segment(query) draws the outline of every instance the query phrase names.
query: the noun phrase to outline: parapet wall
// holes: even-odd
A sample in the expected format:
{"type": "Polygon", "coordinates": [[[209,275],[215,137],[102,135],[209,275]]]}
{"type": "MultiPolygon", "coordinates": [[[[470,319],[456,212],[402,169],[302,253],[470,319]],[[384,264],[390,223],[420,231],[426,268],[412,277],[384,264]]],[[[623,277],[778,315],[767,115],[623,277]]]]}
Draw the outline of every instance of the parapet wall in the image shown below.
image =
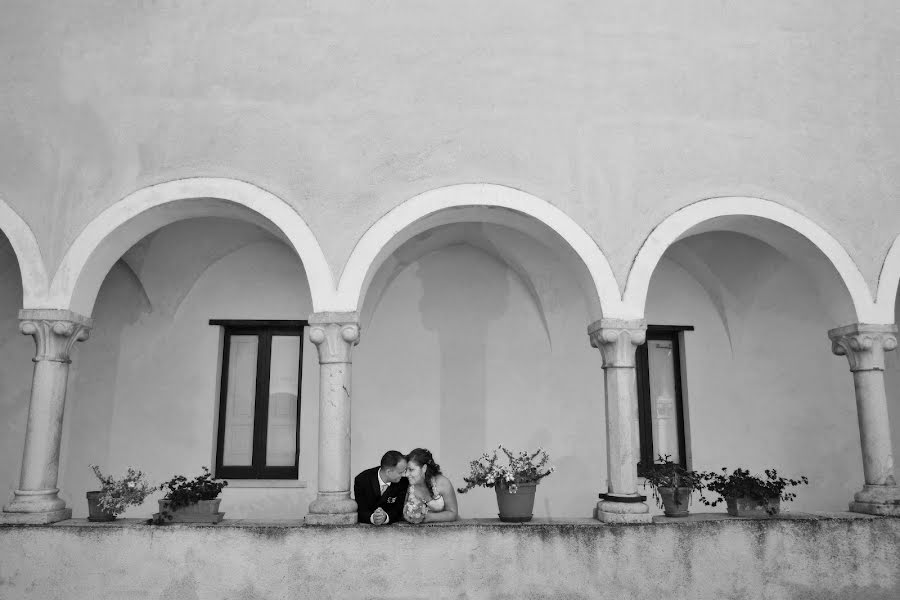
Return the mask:
{"type": "Polygon", "coordinates": [[[0,598],[128,599],[423,598],[641,598],[892,599],[900,598],[900,519],[840,514],[757,520],[726,519],[697,515],[689,520],[648,525],[606,525],[590,520],[505,526],[495,521],[470,521],[434,526],[397,526],[303,527],[299,522],[259,523],[229,520],[214,526],[150,526],[130,520],[98,525],[75,519],[50,526],[0,526],[0,598]]]}

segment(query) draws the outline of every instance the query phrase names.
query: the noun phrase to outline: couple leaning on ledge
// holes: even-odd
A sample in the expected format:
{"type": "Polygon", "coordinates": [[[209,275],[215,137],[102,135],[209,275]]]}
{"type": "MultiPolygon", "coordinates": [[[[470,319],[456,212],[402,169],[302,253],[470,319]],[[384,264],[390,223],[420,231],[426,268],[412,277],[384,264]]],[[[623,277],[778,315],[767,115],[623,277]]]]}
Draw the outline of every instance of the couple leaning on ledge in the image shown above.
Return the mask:
{"type": "Polygon", "coordinates": [[[354,494],[358,507],[358,522],[376,525],[386,525],[403,521],[413,523],[454,521],[458,519],[458,507],[455,492],[449,479],[442,474],[430,451],[418,447],[406,455],[392,449],[383,455],[380,465],[361,472],[354,480],[354,494]]]}

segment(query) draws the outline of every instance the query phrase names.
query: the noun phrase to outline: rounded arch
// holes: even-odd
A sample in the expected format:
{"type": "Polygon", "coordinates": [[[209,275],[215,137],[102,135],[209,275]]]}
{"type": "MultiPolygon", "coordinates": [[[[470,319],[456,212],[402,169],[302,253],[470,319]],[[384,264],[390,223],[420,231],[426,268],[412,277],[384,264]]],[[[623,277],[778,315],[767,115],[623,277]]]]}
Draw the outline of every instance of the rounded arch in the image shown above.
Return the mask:
{"type": "Polygon", "coordinates": [[[888,252],[883,263],[879,278],[876,308],[877,307],[879,320],[872,322],[881,323],[893,323],[896,318],[894,311],[895,302],[900,288],[900,235],[898,235],[888,252]]]}
{"type": "Polygon", "coordinates": [[[682,208],[669,216],[652,231],[641,247],[630,269],[623,298],[623,307],[628,318],[642,318],[644,313],[651,277],[664,253],[671,245],[702,224],[721,217],[756,217],[778,223],[798,233],[818,248],[834,268],[849,293],[856,319],[861,322],[871,322],[878,314],[870,291],[858,267],[840,243],[816,223],[797,212],[778,203],[753,197],[719,197],[699,201],[682,208]]]}
{"type": "Polygon", "coordinates": [[[40,248],[35,235],[30,226],[0,197],[0,229],[7,238],[16,255],[21,275],[23,295],[22,307],[37,307],[43,304],[49,288],[49,279],[40,248]]]}
{"type": "Polygon", "coordinates": [[[295,209],[277,196],[252,184],[238,180],[219,178],[190,178],[161,183],[135,191],[106,209],[90,222],[69,247],[50,284],[49,298],[52,306],[67,308],[89,316],[101,283],[112,264],[129,248],[146,234],[176,221],[199,216],[218,216],[249,221],[268,229],[286,241],[300,258],[308,279],[314,310],[326,310],[334,293],[334,281],[323,252],[312,231],[295,209]]]}
{"type": "MultiPolygon", "coordinates": [[[[337,310],[358,311],[362,306],[369,283],[387,256],[402,243],[417,233],[416,226],[430,217],[455,210],[475,208],[492,209],[507,209],[544,225],[557,234],[582,261],[589,275],[602,314],[617,312],[621,301],[619,288],[609,263],[597,244],[576,222],[558,208],[543,200],[520,190],[496,184],[458,184],[427,191],[404,202],[390,211],[369,228],[356,244],[343,269],[337,291],[337,310]]],[[[449,215],[445,222],[462,222],[470,218],[462,212],[449,215]]],[[[505,219],[481,215],[478,220],[503,224],[505,219]]]]}

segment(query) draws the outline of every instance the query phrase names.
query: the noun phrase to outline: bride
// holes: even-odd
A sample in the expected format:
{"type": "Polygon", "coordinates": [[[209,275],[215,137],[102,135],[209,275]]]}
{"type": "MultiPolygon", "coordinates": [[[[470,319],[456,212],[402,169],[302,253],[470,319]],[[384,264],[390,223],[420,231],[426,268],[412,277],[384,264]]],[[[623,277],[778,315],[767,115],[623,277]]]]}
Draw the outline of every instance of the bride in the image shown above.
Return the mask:
{"type": "Polygon", "coordinates": [[[431,451],[421,448],[416,448],[407,455],[408,466],[405,474],[409,482],[409,486],[403,512],[404,519],[411,523],[456,521],[459,517],[457,501],[454,489],[449,479],[441,473],[439,465],[435,463],[431,451]]]}

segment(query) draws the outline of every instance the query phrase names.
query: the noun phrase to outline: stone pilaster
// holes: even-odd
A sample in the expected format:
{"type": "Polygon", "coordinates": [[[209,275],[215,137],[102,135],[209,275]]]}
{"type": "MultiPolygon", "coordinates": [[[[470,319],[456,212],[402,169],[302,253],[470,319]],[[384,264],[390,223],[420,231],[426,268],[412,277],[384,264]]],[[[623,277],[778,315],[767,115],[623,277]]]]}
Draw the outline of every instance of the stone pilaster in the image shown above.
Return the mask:
{"type": "Polygon", "coordinates": [[[847,357],[853,377],[859,422],[865,484],[862,490],[856,493],[850,507],[850,511],[873,514],[900,516],[900,488],[896,484],[884,375],[884,353],[897,347],[897,325],[858,323],[828,331],[834,354],[847,357]]]}
{"type": "Polygon", "coordinates": [[[11,502],[5,506],[0,514],[0,522],[31,523],[48,523],[71,518],[71,511],[59,497],[57,485],[61,434],[68,374],[72,348],[76,342],[88,339],[92,323],[90,319],[67,310],[45,309],[20,310],[20,332],[33,337],[36,345],[32,387],[19,486],[11,502]]]}
{"type": "Polygon", "coordinates": [[[592,346],[600,350],[603,362],[606,403],[608,490],[597,506],[597,519],[606,522],[631,523],[651,522],[651,518],[645,498],[637,492],[637,462],[634,449],[638,441],[638,408],[636,392],[635,357],[636,347],[646,341],[646,322],[641,320],[602,319],[588,326],[588,334],[592,346]]]}
{"type": "Polygon", "coordinates": [[[317,347],[320,365],[319,445],[318,466],[318,497],[311,503],[305,522],[309,524],[353,524],[357,522],[357,503],[350,498],[351,473],[350,468],[351,434],[351,348],[358,344],[360,336],[357,313],[315,313],[309,317],[309,338],[317,347]]]}

